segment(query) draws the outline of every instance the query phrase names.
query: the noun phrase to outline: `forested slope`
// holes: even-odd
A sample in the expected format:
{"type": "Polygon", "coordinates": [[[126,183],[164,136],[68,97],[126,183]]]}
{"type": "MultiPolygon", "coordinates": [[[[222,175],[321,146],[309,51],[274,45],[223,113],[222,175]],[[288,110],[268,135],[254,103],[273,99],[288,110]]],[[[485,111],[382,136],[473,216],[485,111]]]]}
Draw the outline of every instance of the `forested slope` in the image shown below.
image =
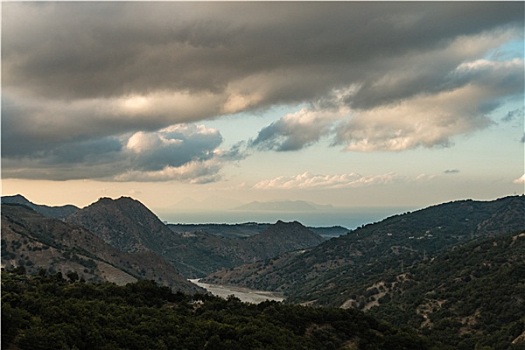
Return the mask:
{"type": "Polygon", "coordinates": [[[141,281],[121,287],[109,283],[93,284],[66,281],[56,276],[43,276],[31,277],[9,273],[2,273],[2,349],[36,350],[75,349],[83,350],[108,349],[196,349],[283,349],[287,350],[300,349],[374,349],[431,349],[430,342],[411,332],[402,331],[355,310],[301,307],[272,302],[266,302],[258,305],[242,303],[234,297],[225,300],[207,295],[188,296],[181,293],[173,294],[167,287],[160,287],[149,281],[141,281]]]}
{"type": "Polygon", "coordinates": [[[514,196],[486,202],[467,200],[447,203],[400,215],[393,216],[382,221],[364,226],[344,236],[331,239],[301,254],[290,254],[261,262],[215,273],[205,278],[208,283],[235,284],[257,289],[284,292],[289,302],[308,302],[320,305],[341,306],[354,297],[357,286],[375,283],[384,273],[399,274],[420,262],[434,257],[448,250],[477,238],[496,236],[500,234],[515,232],[525,229],[525,196],[514,196]]]}
{"type": "Polygon", "coordinates": [[[477,346],[489,346],[494,349],[525,348],[525,232],[509,234],[474,241],[430,260],[422,262],[405,273],[402,279],[397,276],[384,276],[381,283],[365,287],[356,293],[360,303],[369,303],[371,297],[378,301],[378,306],[369,309],[371,314],[396,324],[404,324],[419,329],[433,339],[443,339],[455,349],[473,349],[477,346]]]}

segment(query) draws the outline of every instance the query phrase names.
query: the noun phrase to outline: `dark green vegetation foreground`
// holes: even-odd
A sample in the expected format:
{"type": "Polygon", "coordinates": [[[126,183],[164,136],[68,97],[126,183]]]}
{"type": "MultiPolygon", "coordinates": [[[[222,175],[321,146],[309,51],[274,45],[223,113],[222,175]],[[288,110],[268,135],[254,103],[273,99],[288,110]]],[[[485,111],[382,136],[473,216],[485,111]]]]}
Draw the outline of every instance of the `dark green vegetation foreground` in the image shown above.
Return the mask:
{"type": "Polygon", "coordinates": [[[78,281],[76,275],[71,274],[67,281],[59,274],[52,276],[31,276],[2,272],[2,349],[14,348],[35,350],[44,349],[241,349],[431,349],[429,342],[411,333],[396,329],[358,311],[329,308],[317,308],[287,305],[275,302],[267,302],[257,305],[243,303],[233,297],[226,300],[203,294],[191,296],[180,293],[172,293],[169,288],[157,286],[154,282],[144,280],[124,286],[118,286],[108,283],[92,284],[78,281]]]}
{"type": "Polygon", "coordinates": [[[399,281],[395,275],[384,274],[385,283],[378,287],[361,290],[361,294],[383,295],[378,301],[379,305],[370,309],[369,314],[392,323],[406,325],[418,330],[432,339],[440,339],[454,349],[525,349],[525,233],[503,234],[493,238],[480,239],[446,252],[431,260],[423,261],[407,271],[403,280],[399,281]]]}
{"type": "MultiPolygon", "coordinates": [[[[525,349],[525,196],[513,196],[487,202],[466,200],[447,203],[388,218],[378,223],[366,225],[346,235],[325,241],[312,248],[290,248],[288,253],[217,272],[207,278],[210,283],[239,285],[283,292],[287,303],[307,303],[323,310],[268,303],[258,306],[243,305],[236,300],[223,301],[208,297],[174,296],[168,291],[144,281],[119,288],[109,284],[89,285],[78,280],[94,282],[108,281],[123,285],[141,280],[154,280],[160,285],[192,294],[200,291],[177,272],[180,261],[192,262],[192,270],[224,264],[223,258],[239,251],[225,248],[224,239],[205,232],[175,232],[168,229],[142,204],[127,197],[115,201],[103,199],[88,208],[94,215],[84,217],[94,230],[40,215],[24,205],[2,205],[2,263],[5,268],[40,276],[31,281],[25,277],[8,275],[4,288],[2,341],[24,348],[39,349],[36,339],[55,348],[74,348],[67,339],[88,339],[94,344],[75,344],[76,348],[130,347],[124,340],[143,348],[225,348],[318,348],[367,349],[424,348],[430,343],[435,349],[466,350],[494,350],[525,349]],[[166,261],[167,256],[154,247],[171,247],[172,255],[186,258],[166,261]],[[400,333],[373,319],[386,321],[403,329],[400,333]],[[70,279],[70,284],[55,277],[59,272],[70,279]],[[204,304],[193,304],[193,300],[203,300],[204,304]],[[154,304],[136,303],[143,299],[154,304]],[[346,311],[324,307],[355,310],[346,311]]],[[[288,241],[302,241],[313,234],[298,223],[279,223],[267,225],[260,239],[244,239],[256,248],[262,245],[261,256],[288,241]]]]}
{"type": "Polygon", "coordinates": [[[299,303],[310,301],[318,305],[360,309],[379,319],[414,329],[431,340],[443,342],[454,350],[494,349],[498,350],[525,349],[525,196],[515,196],[488,202],[462,201],[448,203],[407,214],[391,217],[379,223],[367,225],[349,234],[326,242],[302,254],[292,254],[215,274],[223,279],[209,279],[213,283],[226,284],[230,281],[256,289],[283,291],[289,303],[299,303]]]}

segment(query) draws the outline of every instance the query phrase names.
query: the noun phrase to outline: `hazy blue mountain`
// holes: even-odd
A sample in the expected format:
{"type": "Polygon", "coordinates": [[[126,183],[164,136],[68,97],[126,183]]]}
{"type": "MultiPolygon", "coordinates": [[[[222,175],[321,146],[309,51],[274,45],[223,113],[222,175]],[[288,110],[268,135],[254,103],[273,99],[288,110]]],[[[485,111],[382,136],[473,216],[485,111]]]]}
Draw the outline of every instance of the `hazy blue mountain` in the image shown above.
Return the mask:
{"type": "Polygon", "coordinates": [[[245,211],[274,211],[297,212],[305,212],[312,211],[329,210],[334,207],[330,205],[321,205],[310,202],[302,201],[277,201],[263,202],[255,201],[234,208],[234,210],[245,211]]]}

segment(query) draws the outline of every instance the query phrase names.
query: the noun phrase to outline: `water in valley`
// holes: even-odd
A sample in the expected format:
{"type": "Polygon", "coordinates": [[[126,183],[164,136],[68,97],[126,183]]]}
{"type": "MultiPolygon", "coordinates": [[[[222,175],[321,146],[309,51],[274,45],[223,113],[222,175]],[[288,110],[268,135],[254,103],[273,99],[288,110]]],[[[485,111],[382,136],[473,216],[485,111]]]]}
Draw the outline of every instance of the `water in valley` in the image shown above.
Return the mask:
{"type": "Polygon", "coordinates": [[[222,298],[226,298],[231,295],[233,295],[239,299],[244,302],[253,303],[257,304],[267,300],[283,301],[284,297],[280,293],[276,293],[267,291],[260,291],[242,287],[230,286],[222,285],[210,284],[199,282],[199,279],[191,279],[190,281],[195,284],[205,289],[213,295],[218,296],[222,298]]]}

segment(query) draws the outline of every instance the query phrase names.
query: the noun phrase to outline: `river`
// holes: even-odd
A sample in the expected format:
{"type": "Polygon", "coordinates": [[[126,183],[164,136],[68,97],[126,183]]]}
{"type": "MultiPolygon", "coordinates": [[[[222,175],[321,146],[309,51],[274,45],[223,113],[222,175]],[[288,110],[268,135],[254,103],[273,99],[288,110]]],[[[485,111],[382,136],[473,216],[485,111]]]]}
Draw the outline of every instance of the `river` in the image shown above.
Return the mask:
{"type": "Polygon", "coordinates": [[[222,285],[210,284],[199,282],[199,279],[190,279],[190,283],[191,282],[205,289],[213,295],[218,296],[222,298],[226,298],[232,294],[244,302],[253,303],[257,304],[267,300],[284,301],[282,294],[268,291],[264,291],[254,290],[248,288],[222,285]]]}

